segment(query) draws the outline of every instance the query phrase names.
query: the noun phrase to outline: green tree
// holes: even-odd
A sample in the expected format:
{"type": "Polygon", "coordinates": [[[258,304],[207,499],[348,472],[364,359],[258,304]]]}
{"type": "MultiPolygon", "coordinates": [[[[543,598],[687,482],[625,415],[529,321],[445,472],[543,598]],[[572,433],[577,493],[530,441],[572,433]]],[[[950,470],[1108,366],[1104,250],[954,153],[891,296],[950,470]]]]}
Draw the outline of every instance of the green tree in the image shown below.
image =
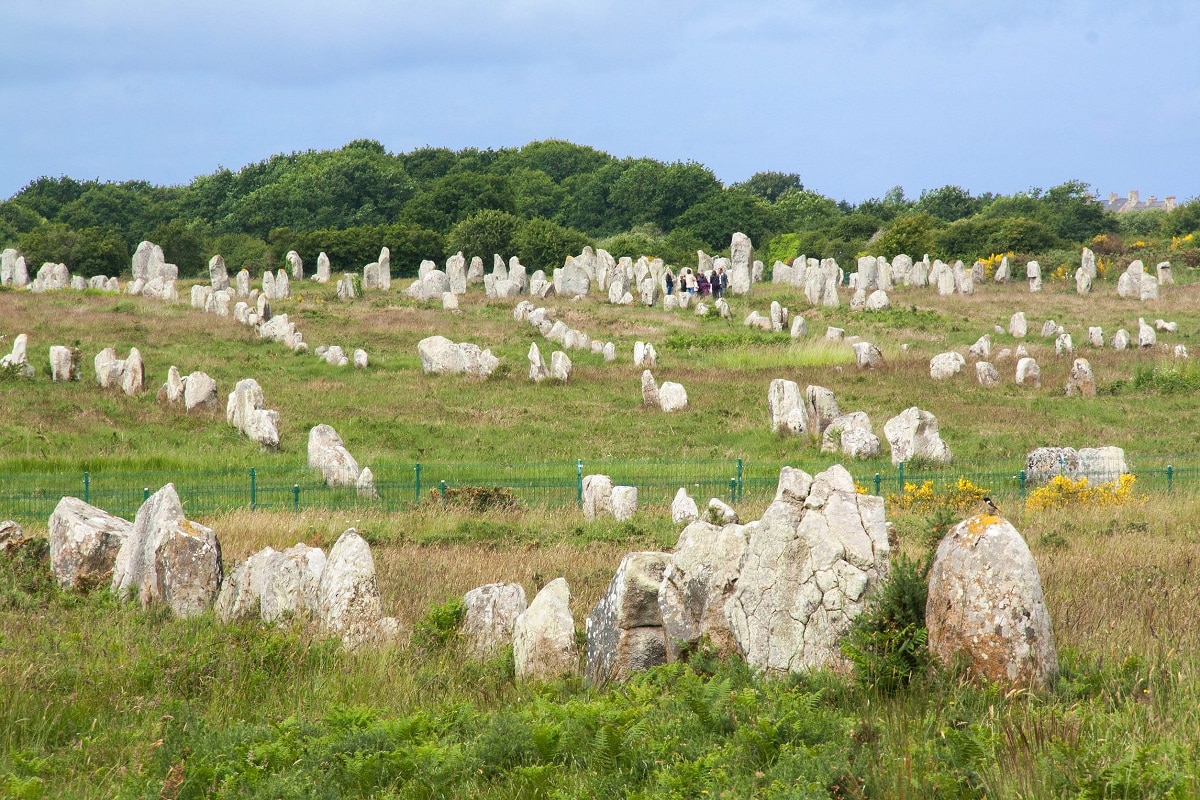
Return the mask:
{"type": "Polygon", "coordinates": [[[546,173],[540,170],[520,167],[508,173],[509,184],[512,189],[515,213],[525,218],[539,217],[551,218],[558,212],[567,194],[566,189],[559,185],[546,173]]]}
{"type": "Polygon", "coordinates": [[[522,166],[544,172],[556,182],[561,184],[570,177],[592,173],[615,160],[608,154],[593,148],[561,140],[546,140],[528,143],[509,159],[514,166],[522,166]]]}
{"type": "Polygon", "coordinates": [[[543,269],[550,275],[551,270],[562,266],[567,256],[579,253],[583,247],[589,244],[589,239],[584,233],[541,218],[535,218],[525,223],[517,233],[514,241],[520,261],[530,270],[543,269]]]}
{"type": "Polygon", "coordinates": [[[680,216],[676,223],[677,227],[687,229],[710,249],[719,250],[728,247],[733,233],[739,231],[750,237],[752,241],[763,242],[778,229],[779,223],[775,209],[764,200],[751,194],[743,189],[728,188],[709,195],[680,216]]]}
{"type": "Polygon", "coordinates": [[[789,231],[813,230],[830,225],[843,214],[836,202],[815,192],[805,190],[785,192],[775,203],[775,208],[780,217],[782,228],[789,231]]]}
{"type": "Polygon", "coordinates": [[[31,181],[10,199],[19,201],[22,205],[32,210],[47,220],[54,220],[63,206],[79,198],[93,182],[84,183],[66,176],[55,178],[43,176],[31,181]]]}
{"type": "Polygon", "coordinates": [[[743,189],[754,195],[773,203],[778,201],[785,193],[794,192],[800,192],[804,190],[800,175],[793,173],[788,173],[773,171],[765,171],[756,173],[744,182],[734,184],[735,187],[743,189]]]}
{"type": "Polygon", "coordinates": [[[7,225],[14,233],[19,234],[27,233],[46,222],[45,218],[31,208],[16,200],[0,202],[0,223],[7,225]]]}
{"type": "Polygon", "coordinates": [[[958,220],[940,229],[935,233],[933,251],[942,257],[968,260],[1001,252],[1007,252],[1007,249],[994,250],[991,243],[999,238],[999,232],[1004,220],[982,216],[976,216],[958,220]]]}
{"type": "Polygon", "coordinates": [[[446,238],[446,249],[451,252],[463,252],[466,257],[479,256],[489,263],[492,255],[499,254],[506,259],[515,253],[514,237],[522,222],[518,217],[510,213],[493,209],[486,209],[476,212],[459,222],[450,232],[446,238]]]}
{"type": "Polygon", "coordinates": [[[981,210],[983,203],[979,199],[972,197],[968,191],[956,185],[947,185],[935,190],[923,191],[919,200],[915,205],[915,209],[946,222],[951,222],[972,216],[981,210]]]}
{"type": "Polygon", "coordinates": [[[166,261],[177,265],[181,276],[207,277],[206,244],[208,233],[204,224],[197,221],[187,222],[181,219],[176,219],[159,225],[150,234],[148,239],[162,248],[166,261]]]}
{"type": "Polygon", "coordinates": [[[401,219],[414,225],[447,234],[455,224],[479,210],[492,209],[511,213],[515,207],[514,199],[507,177],[498,175],[484,175],[473,173],[452,173],[440,180],[427,191],[418,195],[406,204],[401,215],[401,219]]]}
{"type": "Polygon", "coordinates": [[[922,212],[910,212],[896,217],[881,236],[868,246],[868,253],[875,255],[881,255],[889,258],[902,253],[910,255],[916,259],[934,250],[934,234],[935,222],[930,214],[922,212]]]}
{"type": "Polygon", "coordinates": [[[18,241],[19,248],[25,256],[32,272],[47,262],[66,264],[72,273],[88,277],[98,275],[117,276],[130,265],[129,251],[120,235],[114,231],[92,227],[77,231],[62,223],[49,223],[22,235],[18,241]]]}

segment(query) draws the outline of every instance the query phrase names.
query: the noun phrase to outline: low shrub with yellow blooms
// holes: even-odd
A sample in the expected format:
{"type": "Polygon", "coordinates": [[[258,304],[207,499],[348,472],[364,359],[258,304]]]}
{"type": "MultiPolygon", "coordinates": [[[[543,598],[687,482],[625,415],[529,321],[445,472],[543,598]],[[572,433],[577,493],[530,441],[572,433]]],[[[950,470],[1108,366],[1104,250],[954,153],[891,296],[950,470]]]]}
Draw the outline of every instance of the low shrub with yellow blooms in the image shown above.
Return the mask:
{"type": "Polygon", "coordinates": [[[996,272],[1004,258],[1014,259],[1015,255],[1014,252],[1010,251],[1006,253],[992,254],[981,260],[986,271],[986,276],[988,281],[993,280],[996,272]]]}
{"type": "Polygon", "coordinates": [[[898,509],[925,512],[944,507],[950,507],[960,511],[966,511],[981,502],[988,490],[974,484],[966,478],[960,476],[954,484],[937,489],[932,480],[926,480],[921,484],[905,483],[903,493],[888,495],[886,499],[889,504],[898,509]]]}
{"type": "Polygon", "coordinates": [[[1092,506],[1102,508],[1114,507],[1132,503],[1141,503],[1147,500],[1146,495],[1135,495],[1132,490],[1137,478],[1131,474],[1124,474],[1114,481],[1090,486],[1087,477],[1076,479],[1061,475],[1054,477],[1048,484],[1032,491],[1025,500],[1026,512],[1062,509],[1077,506],[1092,506]]]}

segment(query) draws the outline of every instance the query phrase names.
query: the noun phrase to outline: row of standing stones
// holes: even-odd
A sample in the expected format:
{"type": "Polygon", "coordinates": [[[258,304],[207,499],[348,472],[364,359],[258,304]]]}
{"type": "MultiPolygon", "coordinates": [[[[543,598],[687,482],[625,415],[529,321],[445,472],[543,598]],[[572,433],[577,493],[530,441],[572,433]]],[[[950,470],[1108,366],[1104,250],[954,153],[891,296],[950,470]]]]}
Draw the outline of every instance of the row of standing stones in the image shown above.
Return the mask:
{"type": "MultiPolygon", "coordinates": [[[[746,524],[715,514],[689,522],[672,552],[634,552],[624,556],[606,591],[587,618],[585,655],[579,659],[568,584],[562,577],[549,582],[526,608],[524,588],[517,584],[492,583],[467,592],[462,632],[473,652],[484,657],[511,643],[518,677],[544,680],[579,671],[596,686],[626,679],[632,672],[677,659],[684,649],[705,639],[722,655],[738,655],[767,676],[816,669],[849,670],[839,642],[888,579],[892,535],[881,497],[857,493],[850,473],[837,464],[814,477],[790,466],[782,469],[775,498],[760,519],[746,524]]],[[[344,532],[328,553],[301,543],[281,552],[266,547],[223,575],[220,543],[214,530],[186,519],[173,485],[168,484],[146,500],[131,523],[71,497],[63,497],[49,521],[51,569],[63,589],[76,590],[108,584],[114,592],[145,604],[164,603],[178,618],[213,611],[221,621],[256,618],[271,622],[294,618],[310,621],[351,648],[398,643],[403,634],[401,622],[384,614],[370,546],[353,528],[344,532]]],[[[1052,631],[1035,562],[1019,532],[999,516],[982,514],[954,526],[939,544],[930,574],[927,620],[931,652],[946,663],[962,663],[979,679],[1035,688],[1052,682],[1058,670],[1052,631]]],[[[19,544],[21,532],[12,522],[0,526],[0,550],[19,544]]]]}

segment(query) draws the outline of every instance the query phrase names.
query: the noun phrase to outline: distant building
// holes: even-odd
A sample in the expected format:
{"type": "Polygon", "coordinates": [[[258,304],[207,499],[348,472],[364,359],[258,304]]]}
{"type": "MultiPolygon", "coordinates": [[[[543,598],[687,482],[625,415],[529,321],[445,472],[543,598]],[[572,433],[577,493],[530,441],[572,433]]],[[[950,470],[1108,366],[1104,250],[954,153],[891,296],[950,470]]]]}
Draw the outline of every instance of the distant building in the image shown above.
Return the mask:
{"type": "Polygon", "coordinates": [[[1145,201],[1141,201],[1137,190],[1131,190],[1127,197],[1121,197],[1115,192],[1109,194],[1108,199],[1100,201],[1105,210],[1121,213],[1132,211],[1140,211],[1154,209],[1170,211],[1176,207],[1176,196],[1168,196],[1162,201],[1152,195],[1145,201]]]}

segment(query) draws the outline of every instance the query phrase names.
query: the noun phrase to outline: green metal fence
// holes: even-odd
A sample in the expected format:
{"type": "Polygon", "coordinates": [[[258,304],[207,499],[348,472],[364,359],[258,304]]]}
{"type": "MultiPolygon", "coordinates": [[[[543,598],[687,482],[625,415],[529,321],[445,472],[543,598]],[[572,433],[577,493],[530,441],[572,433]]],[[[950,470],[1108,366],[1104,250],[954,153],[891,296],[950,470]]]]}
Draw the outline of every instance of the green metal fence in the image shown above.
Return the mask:
{"type": "MultiPolygon", "coordinates": [[[[637,486],[641,505],[667,505],[681,486],[701,503],[714,496],[731,503],[769,501],[774,494],[783,463],[728,459],[703,461],[572,461],[501,464],[467,463],[373,463],[375,496],[362,496],[354,486],[329,486],[319,470],[302,467],[276,466],[208,471],[102,472],[29,474],[0,473],[0,519],[45,522],[63,496],[74,496],[117,515],[131,519],[144,499],[167,483],[174,483],[188,514],[198,516],[236,509],[290,510],[359,508],[401,512],[417,503],[436,501],[445,490],[469,486],[503,486],[527,506],[560,507],[581,503],[583,477],[590,474],[608,474],[616,485],[637,486]]],[[[858,484],[868,492],[885,495],[901,492],[905,485],[932,481],[938,490],[953,485],[961,476],[999,497],[1022,496],[1056,470],[1030,475],[1021,460],[992,460],[929,464],[845,463],[858,484]]],[[[1135,475],[1138,493],[1194,491],[1200,488],[1200,456],[1126,456],[1125,470],[1135,475]]],[[[839,461],[834,457],[797,459],[787,463],[814,474],[839,461]]],[[[1113,479],[1120,471],[1120,464],[1091,464],[1092,483],[1113,479]]],[[[1075,478],[1082,473],[1063,463],[1057,471],[1075,478]]]]}

